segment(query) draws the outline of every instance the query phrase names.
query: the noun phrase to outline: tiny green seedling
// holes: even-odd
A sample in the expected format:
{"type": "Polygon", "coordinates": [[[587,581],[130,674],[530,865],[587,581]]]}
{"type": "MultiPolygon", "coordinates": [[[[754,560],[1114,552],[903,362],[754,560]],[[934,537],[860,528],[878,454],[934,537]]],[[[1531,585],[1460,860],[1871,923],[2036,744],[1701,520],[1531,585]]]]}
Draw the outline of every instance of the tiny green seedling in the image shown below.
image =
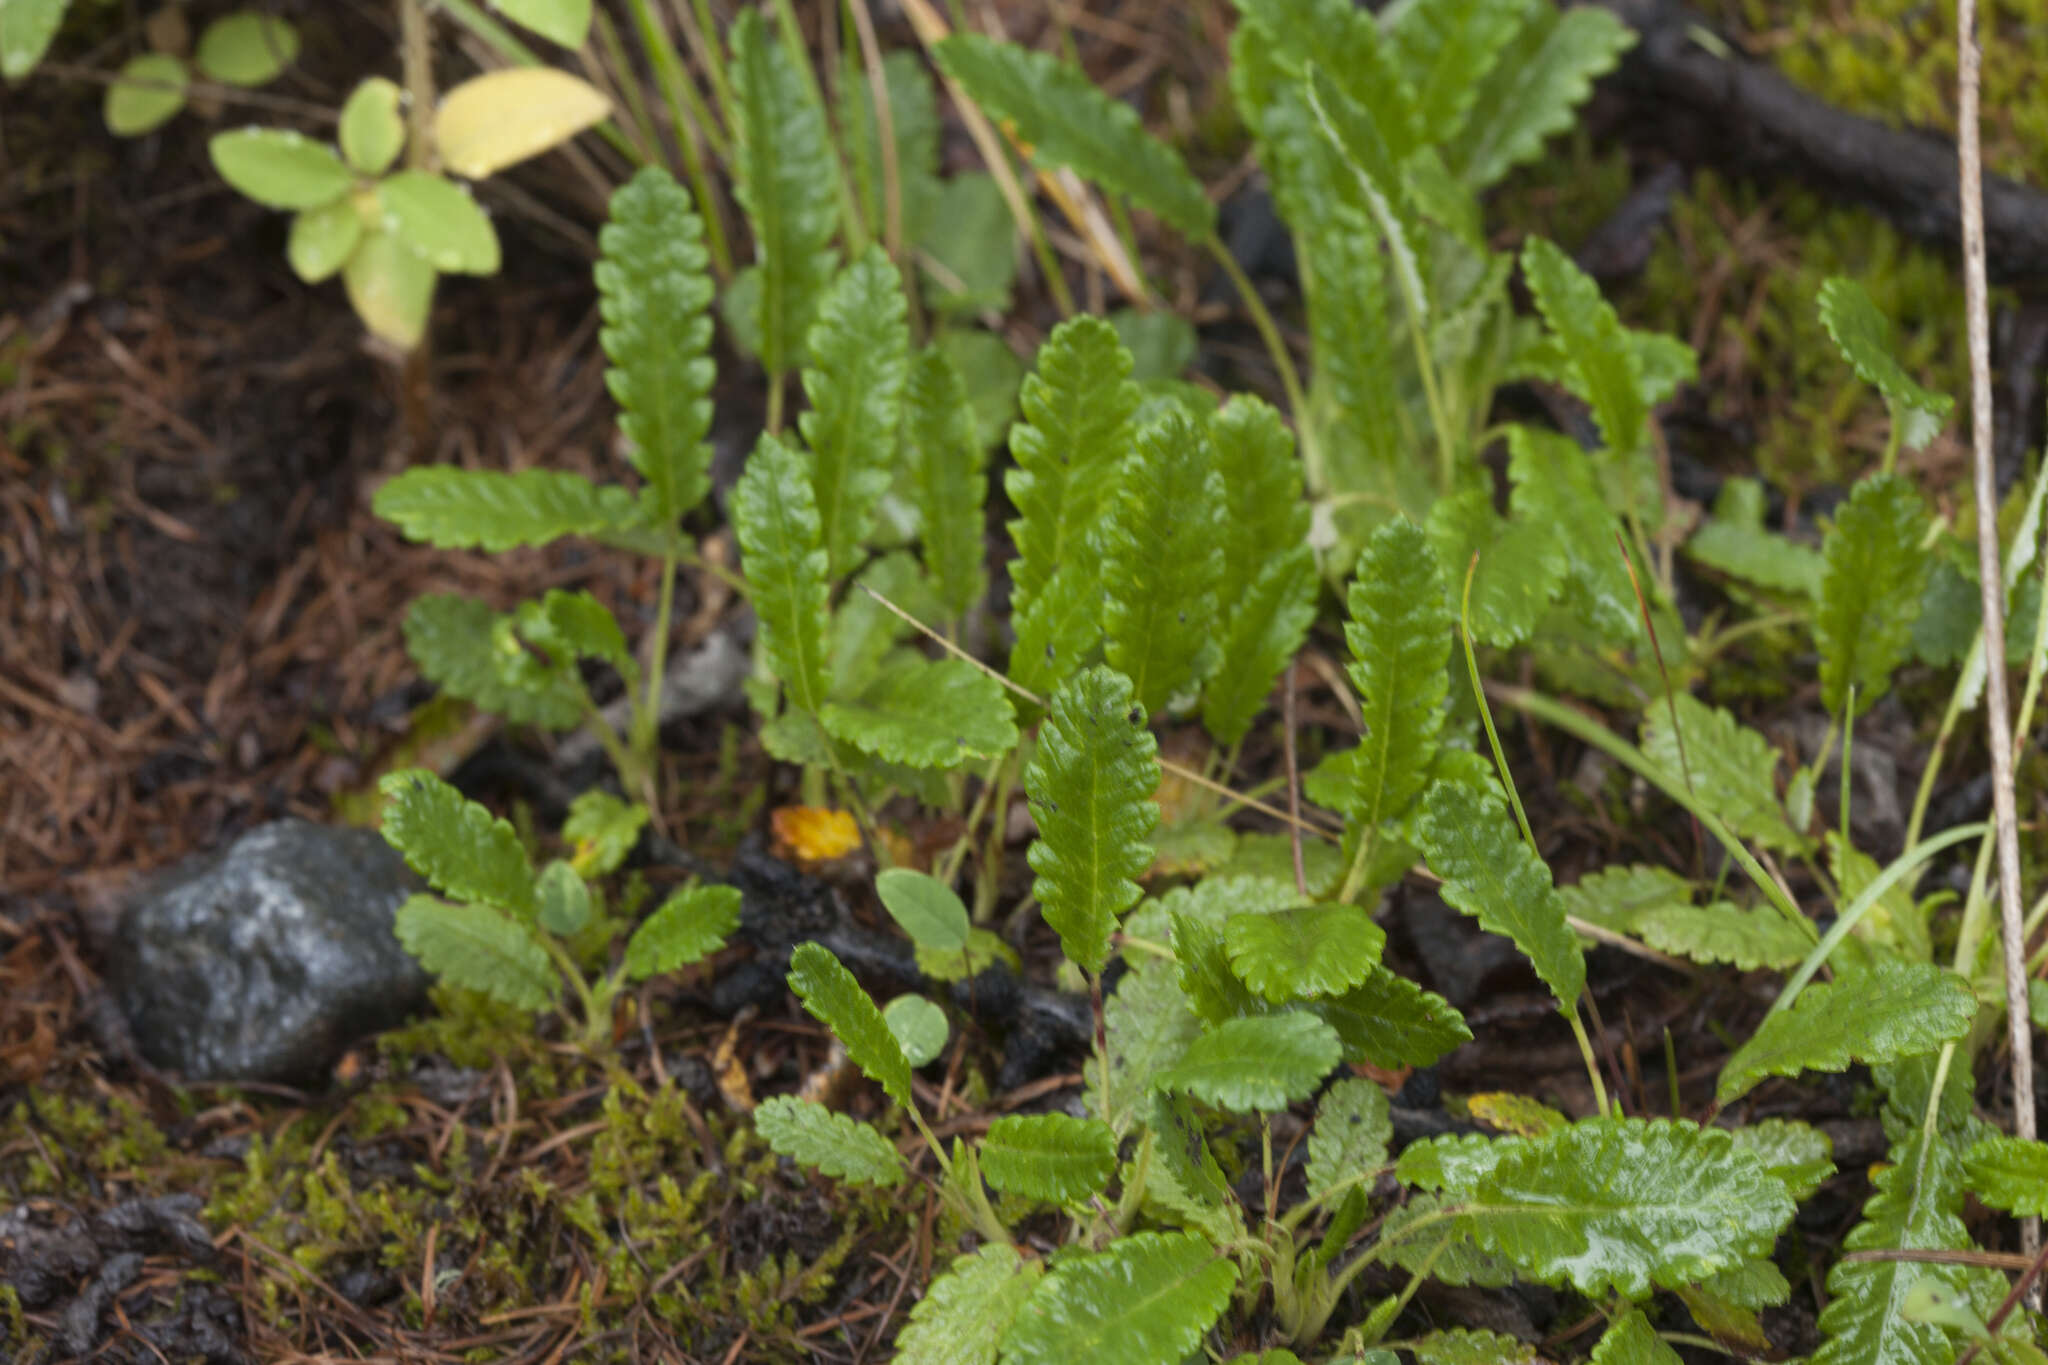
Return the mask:
{"type": "Polygon", "coordinates": [[[102,112],[108,130],[119,137],[136,137],[157,129],[186,107],[194,78],[230,87],[254,88],[272,81],[296,60],[301,45],[297,29],[285,20],[254,10],[237,11],[210,22],[187,58],[189,33],[181,11],[170,6],[153,15],[146,28],[153,50],[127,60],[108,87],[102,112]]]}

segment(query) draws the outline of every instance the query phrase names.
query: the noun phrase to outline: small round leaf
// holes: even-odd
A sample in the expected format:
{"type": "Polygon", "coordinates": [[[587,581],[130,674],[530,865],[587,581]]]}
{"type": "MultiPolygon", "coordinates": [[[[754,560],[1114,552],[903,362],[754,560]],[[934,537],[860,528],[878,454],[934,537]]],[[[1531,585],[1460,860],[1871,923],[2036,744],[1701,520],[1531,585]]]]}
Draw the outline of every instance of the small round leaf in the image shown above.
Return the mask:
{"type": "Polygon", "coordinates": [[[274,78],[297,57],[300,49],[299,34],[290,23],[256,11],[240,11],[209,24],[200,39],[195,58],[198,68],[211,79],[235,86],[257,86],[274,78]]]}
{"type": "Polygon", "coordinates": [[[499,243],[489,219],[466,190],[446,178],[424,171],[404,170],[385,178],[378,190],[388,229],[438,271],[485,275],[495,273],[500,265],[499,243]]]}
{"type": "Polygon", "coordinates": [[[892,868],[877,875],[875,888],[886,909],[921,951],[958,952],[967,942],[970,926],[969,915],[956,893],[940,879],[910,869],[892,868]]]}
{"type": "Polygon", "coordinates": [[[184,64],[176,58],[162,53],[151,53],[133,58],[122,67],[116,80],[108,88],[102,108],[107,129],[118,137],[140,136],[165,123],[184,107],[190,76],[184,64]]]}
{"type": "Polygon", "coordinates": [[[343,198],[299,212],[294,218],[287,242],[287,259],[295,273],[307,283],[317,283],[329,278],[341,270],[358,246],[363,234],[362,216],[351,200],[343,198]]]}
{"type": "Polygon", "coordinates": [[[588,886],[569,862],[557,859],[549,862],[542,870],[536,882],[539,924],[553,934],[563,937],[574,936],[590,922],[591,902],[588,886]]]}
{"type": "Polygon", "coordinates": [[[229,184],[247,197],[268,207],[288,210],[310,208],[340,198],[353,184],[352,174],[332,149],[291,130],[253,127],[218,134],[209,141],[209,153],[215,167],[229,184]]]}
{"type": "Polygon", "coordinates": [[[884,1020],[913,1068],[925,1066],[941,1054],[949,1037],[949,1025],[943,1010],[921,995],[904,995],[893,999],[883,1011],[884,1020]]]}
{"type": "Polygon", "coordinates": [[[352,168],[363,175],[380,175],[390,168],[405,142],[405,125],[400,110],[402,92],[394,82],[382,77],[370,77],[359,84],[342,107],[337,137],[344,157],[352,168]]]}
{"type": "Polygon", "coordinates": [[[452,172],[470,179],[480,179],[557,146],[610,115],[610,101],[592,85],[565,72],[545,67],[504,69],[476,77],[454,88],[441,102],[435,119],[435,136],[441,160],[452,172]]]}
{"type": "Polygon", "coordinates": [[[423,337],[437,275],[433,267],[391,233],[380,229],[366,234],[344,269],[343,278],[352,305],[371,333],[408,351],[423,337]]]}

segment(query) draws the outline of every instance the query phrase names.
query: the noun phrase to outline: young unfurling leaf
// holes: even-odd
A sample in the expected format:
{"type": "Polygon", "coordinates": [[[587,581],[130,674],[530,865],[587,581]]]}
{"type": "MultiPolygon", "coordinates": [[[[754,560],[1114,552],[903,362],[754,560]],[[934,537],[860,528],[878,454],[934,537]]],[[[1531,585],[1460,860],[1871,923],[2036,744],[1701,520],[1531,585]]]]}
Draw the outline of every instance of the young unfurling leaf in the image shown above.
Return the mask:
{"type": "Polygon", "coordinates": [[[1154,714],[1204,681],[1221,659],[1216,635],[1218,596],[1226,557],[1219,536],[1229,517],[1224,482],[1214,466],[1208,434],[1180,411],[1172,411],[1139,433],[1136,451],[1124,462],[1116,498],[1099,530],[1103,564],[1105,659],[1131,679],[1138,703],[1154,714]]]}
{"type": "Polygon", "coordinates": [[[809,471],[803,458],[774,436],[764,433],[734,491],[732,516],[763,637],[763,649],[779,681],[799,708],[814,715],[822,707],[828,688],[825,654],[827,614],[826,559],[809,471]]]}
{"type": "Polygon", "coordinates": [[[1404,70],[1413,72],[1420,126],[1428,131],[1431,141],[1441,144],[1456,137],[1477,98],[1480,84],[1530,16],[1531,7],[1522,0],[1441,0],[1403,7],[1387,34],[1404,70]]]}
{"type": "Polygon", "coordinates": [[[1041,165],[1066,166],[1111,191],[1124,194],[1191,239],[1204,240],[1214,235],[1216,209],[1179,155],[1146,132],[1131,106],[1110,98],[1080,70],[1052,55],[964,32],[939,41],[931,50],[941,69],[993,117],[1010,125],[1041,165]]]}
{"type": "Polygon", "coordinates": [[[912,496],[919,513],[922,563],[946,616],[957,621],[982,600],[988,586],[984,558],[985,451],[977,435],[970,399],[958,370],[942,351],[929,347],[912,360],[905,398],[905,438],[912,496]]]}
{"type": "Polygon", "coordinates": [[[1909,450],[1918,450],[1934,437],[1953,406],[1952,397],[1927,390],[1907,374],[1892,353],[1892,326],[1858,281],[1837,275],[1826,280],[1819,291],[1818,304],[1822,321],[1840,351],[1862,379],[1879,390],[1885,401],[1894,427],[1896,443],[1909,450]]]}
{"type": "Polygon", "coordinates": [[[709,489],[711,389],[715,371],[710,355],[712,282],[708,274],[702,224],[686,191],[659,167],[649,166],[614,194],[600,242],[604,255],[594,270],[604,324],[599,339],[611,363],[605,380],[620,410],[619,427],[631,444],[630,455],[646,483],[646,521],[666,528],[701,501],[709,489]]]}
{"type": "Polygon", "coordinates": [[[892,1144],[875,1128],[809,1100],[787,1095],[766,1099],[752,1115],[756,1132],[775,1152],[836,1179],[850,1183],[890,1187],[900,1183],[904,1172],[903,1161],[892,1144]]]}
{"type": "Polygon", "coordinates": [[[1904,660],[1911,641],[1914,613],[1931,561],[1921,542],[1928,517],[1920,495],[1902,476],[1881,474],[1858,482],[1823,541],[1824,568],[1813,630],[1820,649],[1822,700],[1830,712],[1840,715],[1854,686],[1857,715],[1877,703],[1889,687],[1891,673],[1904,660]]]}
{"type": "Polygon", "coordinates": [[[558,730],[574,727],[585,715],[588,698],[574,673],[543,668],[519,642],[514,618],[473,599],[447,594],[430,594],[414,599],[403,626],[408,652],[424,675],[447,692],[513,722],[558,730]]]}
{"type": "Polygon", "coordinates": [[[851,571],[871,527],[875,508],[890,484],[902,414],[902,395],[908,369],[907,304],[896,268],[880,245],[875,245],[844,269],[823,296],[808,336],[804,388],[811,405],[799,422],[809,452],[829,575],[835,579],[851,571]]]}
{"type": "Polygon", "coordinates": [[[1636,353],[1612,307],[1601,296],[1598,285],[1549,240],[1532,235],[1524,244],[1521,259],[1524,276],[1548,327],[1565,354],[1570,386],[1591,405],[1609,451],[1618,457],[1632,454],[1643,445],[1647,412],[1641,395],[1636,353]]]}
{"type": "Polygon", "coordinates": [[[775,378],[794,366],[833,268],[832,242],[837,224],[835,193],[837,170],[822,112],[808,100],[795,58],[770,36],[758,9],[741,10],[730,31],[735,194],[754,232],[756,263],[748,323],[767,373],[775,378]]]}
{"type": "Polygon", "coordinates": [[[1574,110],[1590,95],[1593,80],[1614,68],[1620,56],[1635,40],[1635,34],[1614,14],[1595,6],[1554,7],[1530,6],[1527,21],[1480,82],[1463,124],[1444,152],[1450,170],[1476,192],[1490,187],[1511,169],[1538,157],[1546,140],[1569,127],[1574,110]]]}
{"type": "Polygon", "coordinates": [[[1160,815],[1152,797],[1159,780],[1155,741],[1134,701],[1130,681],[1112,670],[1098,666],[1078,674],[1059,690],[1039,735],[1037,751],[1024,778],[1039,836],[1027,853],[1044,918],[1059,935],[1066,957],[1087,971],[1099,972],[1107,961],[1111,935],[1119,918],[1142,894],[1135,880],[1151,864],[1152,852],[1147,840],[1160,815]]]}

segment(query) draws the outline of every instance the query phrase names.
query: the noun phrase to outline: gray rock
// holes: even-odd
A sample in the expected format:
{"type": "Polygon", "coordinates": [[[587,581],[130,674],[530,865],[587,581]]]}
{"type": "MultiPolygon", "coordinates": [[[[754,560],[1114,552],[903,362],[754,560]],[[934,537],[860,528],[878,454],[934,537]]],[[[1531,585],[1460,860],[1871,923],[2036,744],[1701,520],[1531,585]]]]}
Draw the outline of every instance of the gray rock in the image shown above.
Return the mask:
{"type": "Polygon", "coordinates": [[[109,985],[144,1058],[187,1079],[318,1084],[350,1044],[365,1035],[397,1025],[424,1003],[429,977],[394,938],[393,915],[409,894],[422,888],[396,853],[374,832],[286,820],[251,829],[224,850],[190,859],[161,878],[125,911],[110,950],[109,985]]]}

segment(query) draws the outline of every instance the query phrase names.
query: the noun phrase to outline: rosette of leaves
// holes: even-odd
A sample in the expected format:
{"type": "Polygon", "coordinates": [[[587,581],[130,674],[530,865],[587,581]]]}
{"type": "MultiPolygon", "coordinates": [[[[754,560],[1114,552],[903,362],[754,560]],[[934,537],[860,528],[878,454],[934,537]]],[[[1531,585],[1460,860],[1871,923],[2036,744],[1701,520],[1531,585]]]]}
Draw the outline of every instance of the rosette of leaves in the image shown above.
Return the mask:
{"type": "Polygon", "coordinates": [[[168,7],[152,16],[144,28],[152,49],[125,62],[108,88],[103,103],[103,119],[109,131],[119,137],[136,137],[157,129],[185,107],[194,78],[227,86],[256,88],[278,77],[297,57],[301,44],[297,29],[290,22],[256,10],[236,11],[216,19],[205,28],[188,57],[189,33],[181,12],[168,7]]]}
{"type": "Polygon", "coordinates": [[[436,108],[429,147],[413,149],[406,166],[394,169],[408,142],[399,86],[380,76],[361,81],[341,108],[336,146],[288,129],[251,127],[219,133],[208,144],[213,165],[232,187],[261,205],[294,213],[286,254],[294,273],[310,284],[341,275],[353,308],[373,334],[405,350],[417,345],[424,333],[436,281],[441,273],[494,275],[502,259],[496,231],[466,185],[559,145],[608,116],[610,103],[594,86],[568,73],[540,66],[490,72],[452,88],[436,108]]]}
{"type": "Polygon", "coordinates": [[[719,949],[738,923],[741,895],[734,887],[690,885],[674,893],[632,931],[616,968],[596,971],[623,922],[607,912],[602,896],[589,880],[614,871],[632,842],[620,832],[637,829],[638,809],[605,795],[580,799],[570,818],[578,851],[572,860],[552,860],[536,873],[512,826],[423,769],[388,774],[380,785],[387,800],[383,836],[439,894],[414,894],[399,908],[394,926],[400,942],[429,971],[447,983],[528,1011],[563,1008],[565,989],[578,1000],[582,1040],[593,1048],[609,1043],[615,997],[625,986],[697,962],[719,949]]]}

